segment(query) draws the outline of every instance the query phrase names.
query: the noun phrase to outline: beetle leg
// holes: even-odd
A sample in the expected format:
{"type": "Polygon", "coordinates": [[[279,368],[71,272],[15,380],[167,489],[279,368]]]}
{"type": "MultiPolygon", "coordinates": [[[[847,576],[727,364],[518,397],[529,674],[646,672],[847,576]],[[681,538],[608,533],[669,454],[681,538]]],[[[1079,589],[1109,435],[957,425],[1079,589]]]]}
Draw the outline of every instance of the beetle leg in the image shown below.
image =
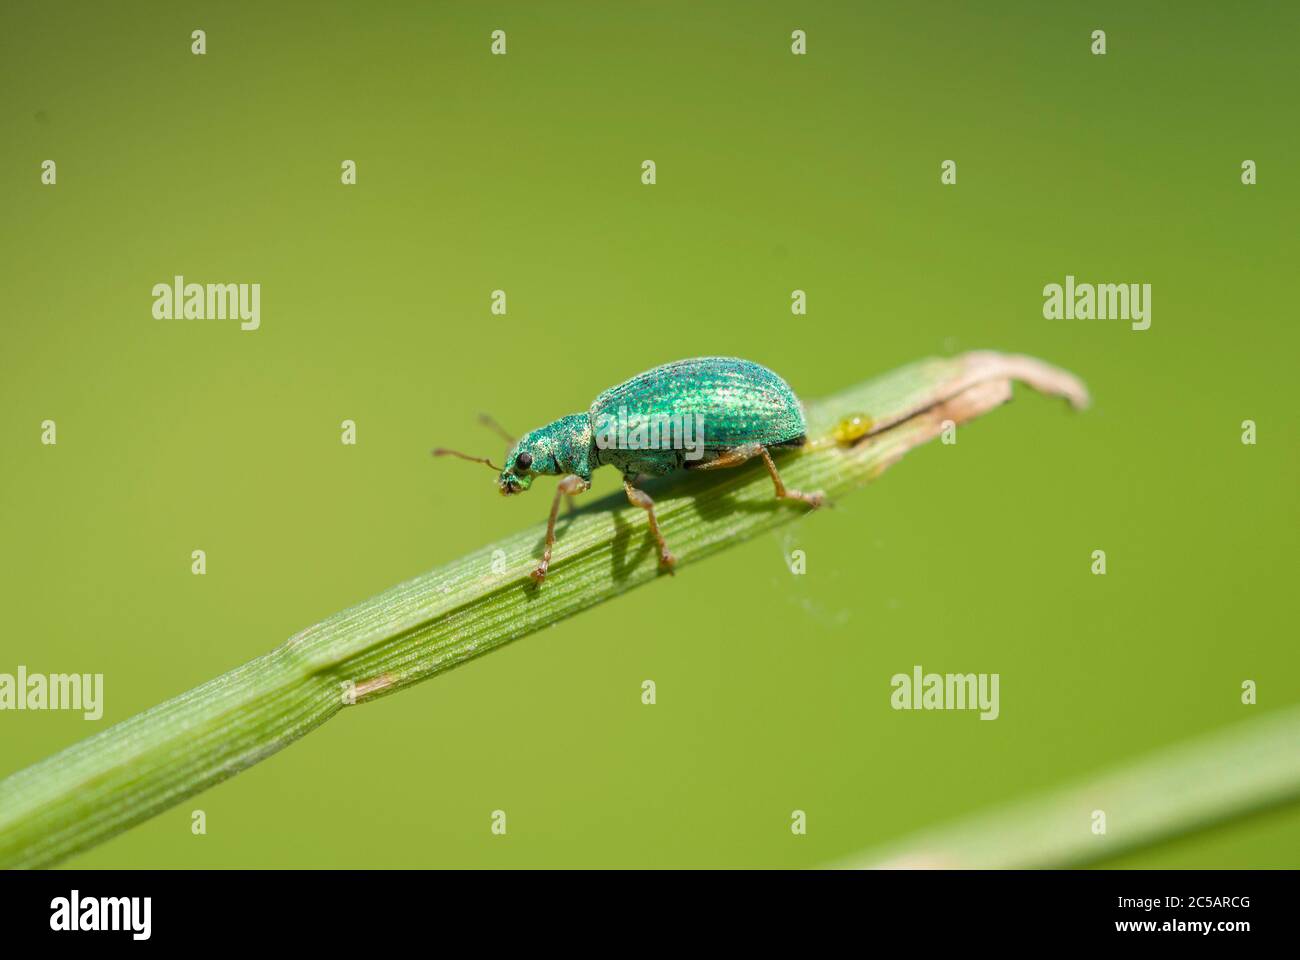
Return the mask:
{"type": "Polygon", "coordinates": [[[669,550],[660,530],[654,510],[654,502],[648,494],[636,487],[631,479],[625,477],[624,485],[628,500],[635,506],[641,507],[646,511],[649,527],[660,548],[660,564],[671,569],[676,564],[676,559],[669,550]]]}
{"type": "Polygon", "coordinates": [[[543,557],[531,576],[539,583],[543,581],[547,573],[555,540],[555,528],[561,499],[586,491],[590,487],[590,483],[575,474],[566,476],[559,481],[550,511],[543,557]]]}
{"type": "Polygon", "coordinates": [[[724,451],[716,458],[691,468],[703,470],[728,468],[741,465],[756,456],[762,457],[774,484],[777,499],[801,501],[815,507],[821,506],[824,501],[824,494],[819,491],[810,493],[787,489],[767,448],[761,444],[749,443],[724,451]]]}
{"type": "Polygon", "coordinates": [[[799,500],[815,508],[821,506],[826,496],[820,491],[806,493],[796,490],[787,490],[781,478],[774,462],[766,447],[760,447],[761,454],[774,483],[776,498],[781,499],[799,500]]]}

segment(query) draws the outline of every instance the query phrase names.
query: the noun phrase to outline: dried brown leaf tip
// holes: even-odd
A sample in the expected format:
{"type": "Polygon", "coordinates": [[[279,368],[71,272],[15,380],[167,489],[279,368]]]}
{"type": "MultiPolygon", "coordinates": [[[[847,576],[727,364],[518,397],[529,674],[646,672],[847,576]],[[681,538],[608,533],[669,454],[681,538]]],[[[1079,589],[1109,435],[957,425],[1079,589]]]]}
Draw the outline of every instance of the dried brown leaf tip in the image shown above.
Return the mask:
{"type": "Polygon", "coordinates": [[[356,683],[353,689],[352,703],[360,702],[365,697],[394,686],[397,678],[392,673],[385,673],[356,683]]]}

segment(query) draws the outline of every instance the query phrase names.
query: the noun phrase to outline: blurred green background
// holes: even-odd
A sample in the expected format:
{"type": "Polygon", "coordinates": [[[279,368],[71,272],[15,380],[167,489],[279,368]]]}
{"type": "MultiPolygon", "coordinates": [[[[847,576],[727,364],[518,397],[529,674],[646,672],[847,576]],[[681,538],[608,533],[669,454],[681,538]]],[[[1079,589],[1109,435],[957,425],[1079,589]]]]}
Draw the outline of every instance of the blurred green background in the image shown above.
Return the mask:
{"type": "MultiPolygon", "coordinates": [[[[72,866],[813,866],[1100,771],[1156,748],[1297,702],[1295,328],[1297,15],[1284,4],[764,4],[758,3],[58,4],[7,1],[0,12],[0,257],[6,303],[0,371],[0,671],[104,673],[104,720],[54,712],[0,714],[0,776],[243,662],[321,617],[545,516],[550,492],[503,501],[485,469],[429,459],[434,443],[499,455],[500,442],[474,422],[484,409],[518,432],[585,407],[599,390],[655,364],[689,355],[736,354],[773,366],[806,398],[829,393],[923,356],[988,347],[1037,355],[1081,374],[1097,401],[1083,417],[1021,390],[1017,402],[908,457],[873,486],[821,512],[366,709],[346,712],[279,755],[82,856],[72,866]],[[890,710],[890,678],[912,669],[1001,674],[1001,717],[890,710]],[[1083,281],[1152,283],[1153,324],[1043,320],[1041,287],[1070,273],[1083,281]],[[262,325],[153,320],[151,287],[178,274],[196,282],[260,282],[262,325]],[[783,555],[804,549],[809,572],[791,577],[783,555]],[[508,292],[508,317],[489,314],[492,290],[508,292]],[[794,288],[808,291],[808,316],[790,316],[794,288]],[[1107,30],[1109,54],[1089,54],[1092,30],[1107,30]],[[492,30],[507,31],[508,55],[489,55],[492,30]],[[807,30],[808,55],[790,54],[791,30],[807,30]],[[58,421],[58,446],[38,442],[45,418],[58,421]],[[208,575],[191,575],[191,550],[207,550],[208,575]],[[510,816],[506,838],[488,831],[495,808],[510,816]],[[1259,705],[1240,704],[1242,680],[1258,682],[1259,705]],[[43,160],[58,162],[58,186],[40,185],[43,160]],[[939,185],[944,159],[958,162],[957,186],[939,185]],[[1092,550],[1107,551],[1108,575],[1090,575],[1092,550]],[[794,808],[808,811],[808,835],[791,836],[794,808]],[[1242,160],[1258,163],[1259,185],[1240,184],[1242,160]],[[208,836],[190,835],[193,809],[207,812],[208,836]],[[640,704],[642,680],[657,681],[658,705],[640,704]],[[358,184],[340,185],[340,163],[357,161],[358,184]],[[1239,442],[1245,418],[1258,421],[1258,445],[1239,442]],[[191,55],[191,30],[207,31],[207,55],[191,55]],[[357,421],[357,446],[339,443],[345,418],[357,421]],[[640,184],[642,160],[658,163],[657,185],[640,184]]],[[[1116,860],[1126,866],[1297,866],[1300,811],[1276,812],[1116,860]]]]}

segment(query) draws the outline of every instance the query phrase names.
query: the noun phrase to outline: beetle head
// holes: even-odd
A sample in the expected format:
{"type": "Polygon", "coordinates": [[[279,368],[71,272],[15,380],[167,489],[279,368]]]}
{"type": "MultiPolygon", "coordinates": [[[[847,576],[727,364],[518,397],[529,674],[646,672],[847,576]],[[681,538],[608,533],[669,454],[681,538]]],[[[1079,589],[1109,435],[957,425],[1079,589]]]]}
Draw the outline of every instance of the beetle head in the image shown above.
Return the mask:
{"type": "Polygon", "coordinates": [[[534,477],[545,474],[556,475],[575,471],[585,477],[590,474],[590,430],[586,413],[567,416],[527,434],[512,444],[507,453],[503,467],[498,467],[488,459],[475,457],[448,448],[438,448],[432,451],[435,456],[452,456],[486,465],[498,473],[498,488],[503,495],[511,495],[528,490],[534,477]]]}
{"type": "Polygon", "coordinates": [[[528,490],[535,476],[546,474],[556,475],[562,472],[559,463],[559,453],[562,437],[558,436],[557,424],[552,424],[524,435],[508,452],[504,467],[499,476],[498,485],[502,495],[511,495],[528,490]]]}

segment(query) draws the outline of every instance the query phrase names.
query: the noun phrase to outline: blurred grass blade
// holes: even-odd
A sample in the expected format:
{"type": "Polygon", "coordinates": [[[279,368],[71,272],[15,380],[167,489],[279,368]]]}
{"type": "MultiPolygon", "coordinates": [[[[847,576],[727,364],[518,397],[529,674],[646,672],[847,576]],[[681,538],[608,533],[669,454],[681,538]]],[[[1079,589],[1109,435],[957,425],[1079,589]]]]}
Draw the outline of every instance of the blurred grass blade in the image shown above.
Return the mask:
{"type": "Polygon", "coordinates": [[[873,868],[1029,868],[1076,866],[1112,857],[1165,839],[1300,799],[1300,707],[1260,717],[1168,749],[1095,779],[1039,798],[999,809],[855,858],[841,866],[873,868]],[[1093,811],[1105,812],[1106,834],[1092,833],[1093,811]]]}
{"type": "MultiPolygon", "coordinates": [[[[100,733],[0,782],[0,867],[48,865],[93,845],[258,762],[324,722],[341,708],[395,692],[660,576],[643,512],[618,495],[587,506],[562,523],[550,575],[539,591],[529,577],[539,555],[545,526],[533,527],[355,605],[298,634],[273,651],[100,733]]],[[[938,435],[947,419],[961,424],[1009,399],[1013,378],[1085,406],[1087,394],[1076,378],[1030,358],[975,352],[955,358],[922,361],[808,406],[810,445],[778,459],[782,475],[791,486],[839,497],[869,481],[913,447],[938,435]],[[854,422],[854,435],[867,434],[852,445],[834,442],[843,421],[854,422]]],[[[807,511],[773,501],[771,480],[758,462],[741,468],[650,486],[664,530],[682,568],[729,545],[800,518],[807,511]]]]}

